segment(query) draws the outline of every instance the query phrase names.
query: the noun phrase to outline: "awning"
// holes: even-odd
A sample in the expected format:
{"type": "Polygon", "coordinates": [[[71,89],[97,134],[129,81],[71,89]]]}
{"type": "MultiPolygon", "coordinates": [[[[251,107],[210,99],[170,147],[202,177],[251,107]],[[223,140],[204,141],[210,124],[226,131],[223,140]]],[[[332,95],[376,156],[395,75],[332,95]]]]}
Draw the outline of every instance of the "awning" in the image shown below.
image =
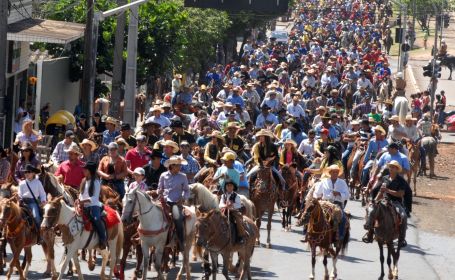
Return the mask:
{"type": "Polygon", "coordinates": [[[38,42],[62,44],[66,44],[71,42],[84,36],[85,25],[76,23],[60,21],[49,20],[28,18],[8,25],[8,30],[7,39],[11,41],[38,42]]]}

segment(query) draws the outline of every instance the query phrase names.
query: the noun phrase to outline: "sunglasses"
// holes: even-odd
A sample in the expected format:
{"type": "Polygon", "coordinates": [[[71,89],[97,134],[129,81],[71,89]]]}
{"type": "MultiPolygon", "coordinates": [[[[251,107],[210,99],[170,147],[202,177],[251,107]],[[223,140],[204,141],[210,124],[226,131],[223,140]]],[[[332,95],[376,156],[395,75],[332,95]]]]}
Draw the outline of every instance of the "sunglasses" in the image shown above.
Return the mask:
{"type": "Polygon", "coordinates": [[[32,171],[24,171],[24,174],[33,173],[32,171]]]}

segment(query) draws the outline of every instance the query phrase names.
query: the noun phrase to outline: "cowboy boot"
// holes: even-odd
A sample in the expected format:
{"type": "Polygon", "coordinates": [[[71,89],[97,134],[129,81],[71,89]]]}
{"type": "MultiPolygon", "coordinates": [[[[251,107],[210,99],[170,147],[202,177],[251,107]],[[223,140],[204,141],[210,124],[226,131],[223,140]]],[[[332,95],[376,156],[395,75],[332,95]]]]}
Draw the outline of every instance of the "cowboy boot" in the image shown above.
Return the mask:
{"type": "Polygon", "coordinates": [[[374,233],[373,230],[370,229],[362,238],[362,241],[365,243],[372,243],[374,240],[374,235],[373,237],[374,233]]]}

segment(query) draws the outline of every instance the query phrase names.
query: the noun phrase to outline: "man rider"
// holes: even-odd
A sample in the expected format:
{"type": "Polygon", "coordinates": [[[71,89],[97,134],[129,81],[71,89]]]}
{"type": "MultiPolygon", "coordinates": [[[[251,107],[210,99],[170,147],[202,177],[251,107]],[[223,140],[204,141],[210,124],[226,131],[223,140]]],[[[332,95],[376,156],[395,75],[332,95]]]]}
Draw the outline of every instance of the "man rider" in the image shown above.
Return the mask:
{"type": "Polygon", "coordinates": [[[158,185],[158,193],[162,195],[166,203],[170,208],[171,213],[174,213],[173,208],[177,207],[179,213],[178,217],[173,215],[174,223],[176,228],[179,245],[179,248],[182,252],[184,248],[184,240],[183,205],[182,207],[183,202],[189,198],[190,192],[186,175],[180,171],[182,163],[184,166],[188,162],[179,156],[173,156],[165,162],[164,165],[169,170],[161,174],[158,185]]]}
{"type": "MultiPolygon", "coordinates": [[[[407,188],[410,188],[407,182],[400,174],[402,171],[401,165],[397,161],[393,160],[387,164],[389,171],[389,175],[385,175],[380,179],[381,183],[376,185],[377,186],[372,192],[372,199],[380,200],[384,198],[388,199],[401,219],[400,223],[398,243],[400,247],[404,247],[408,244],[405,239],[407,226],[407,216],[406,211],[403,205],[403,199],[407,188]]],[[[370,243],[373,242],[373,236],[374,230],[373,225],[374,221],[369,218],[365,225],[365,229],[369,230],[362,240],[366,243],[370,243]]]]}

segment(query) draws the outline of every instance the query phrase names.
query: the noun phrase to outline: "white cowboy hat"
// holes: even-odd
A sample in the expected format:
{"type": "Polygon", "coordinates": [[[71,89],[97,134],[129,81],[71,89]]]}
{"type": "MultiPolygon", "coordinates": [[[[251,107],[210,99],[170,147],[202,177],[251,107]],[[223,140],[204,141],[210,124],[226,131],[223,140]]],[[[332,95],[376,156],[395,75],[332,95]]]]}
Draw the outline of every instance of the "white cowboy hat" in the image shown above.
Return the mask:
{"type": "Polygon", "coordinates": [[[81,150],[80,149],[77,145],[76,143],[72,143],[69,148],[64,150],[67,153],[71,152],[79,154],[81,154],[81,150]]]}
{"type": "Polygon", "coordinates": [[[188,164],[187,161],[180,156],[172,156],[171,158],[165,161],[164,165],[166,168],[170,168],[168,167],[173,164],[186,165],[188,164]]]}
{"type": "Polygon", "coordinates": [[[284,143],[283,144],[283,145],[290,144],[296,148],[297,147],[297,143],[293,140],[288,138],[289,139],[286,139],[284,143]]]}
{"type": "Polygon", "coordinates": [[[155,105],[149,109],[149,113],[150,112],[160,111],[162,114],[163,110],[161,107],[162,106],[157,105],[155,105]]]}
{"type": "Polygon", "coordinates": [[[413,121],[417,121],[417,119],[413,117],[411,116],[413,115],[407,115],[405,120],[408,121],[408,120],[413,121]]]}
{"type": "Polygon", "coordinates": [[[386,132],[382,126],[378,125],[377,125],[372,129],[375,131],[379,131],[382,135],[386,135],[386,132]]]}
{"type": "Polygon", "coordinates": [[[114,119],[116,118],[111,117],[107,117],[105,121],[106,125],[108,123],[112,124],[116,126],[118,125],[118,120],[114,119]]]}
{"type": "Polygon", "coordinates": [[[399,121],[399,119],[398,115],[394,115],[389,119],[392,121],[399,121]]]}
{"type": "Polygon", "coordinates": [[[257,132],[255,136],[257,137],[262,136],[273,137],[273,135],[270,131],[265,129],[262,129],[258,132],[257,132]]]}
{"type": "Polygon", "coordinates": [[[402,171],[402,167],[401,167],[400,163],[399,163],[395,160],[393,160],[388,163],[387,164],[388,167],[391,167],[392,166],[397,168],[399,173],[400,172],[402,171]]]}
{"type": "Polygon", "coordinates": [[[210,137],[215,137],[219,139],[224,141],[224,137],[222,135],[220,131],[215,130],[211,133],[210,137]]]}
{"type": "Polygon", "coordinates": [[[162,146],[171,146],[173,149],[173,153],[177,153],[179,151],[179,147],[177,143],[171,140],[166,140],[161,143],[162,146]]]}
{"type": "Polygon", "coordinates": [[[83,140],[80,144],[80,146],[87,145],[91,146],[91,150],[92,152],[96,150],[97,149],[97,145],[91,140],[87,139],[83,139],[83,140]]]}

